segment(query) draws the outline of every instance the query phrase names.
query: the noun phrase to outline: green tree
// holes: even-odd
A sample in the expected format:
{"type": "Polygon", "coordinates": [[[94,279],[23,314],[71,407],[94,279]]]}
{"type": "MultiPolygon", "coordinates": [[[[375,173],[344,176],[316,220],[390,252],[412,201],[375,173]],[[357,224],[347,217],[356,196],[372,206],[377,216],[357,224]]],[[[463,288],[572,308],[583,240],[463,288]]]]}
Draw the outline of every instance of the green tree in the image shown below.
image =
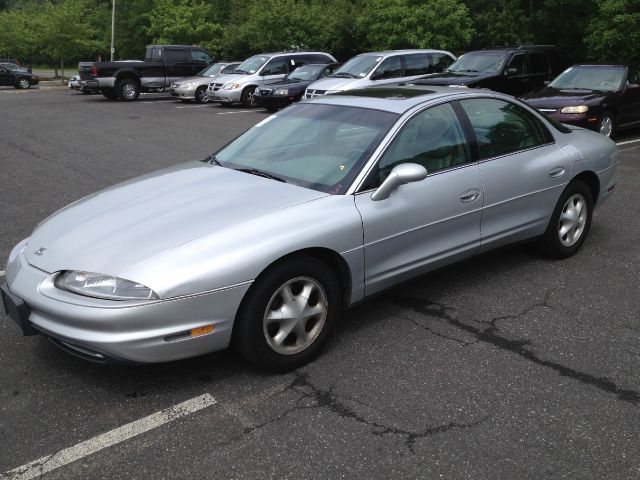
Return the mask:
{"type": "Polygon", "coordinates": [[[623,62],[637,67],[640,62],[640,51],[637,47],[640,43],[640,0],[598,0],[598,13],[590,22],[585,42],[592,57],[600,61],[623,62]]]}
{"type": "Polygon", "coordinates": [[[458,0],[365,0],[363,8],[363,12],[358,20],[358,26],[368,41],[366,47],[376,50],[383,49],[414,48],[439,48],[457,51],[464,49],[471,41],[474,31],[468,8],[458,0]]]}
{"type": "Polygon", "coordinates": [[[175,44],[196,44],[216,52],[220,50],[221,41],[223,34],[223,28],[217,21],[217,14],[214,3],[210,3],[203,0],[155,0],[153,8],[148,15],[148,24],[145,28],[147,34],[154,43],[175,44]]]}
{"type": "Polygon", "coordinates": [[[528,16],[526,11],[522,6],[520,0],[477,0],[468,2],[476,32],[473,41],[473,48],[482,48],[490,46],[513,45],[532,42],[533,38],[528,29],[522,27],[528,25],[528,16]]]}

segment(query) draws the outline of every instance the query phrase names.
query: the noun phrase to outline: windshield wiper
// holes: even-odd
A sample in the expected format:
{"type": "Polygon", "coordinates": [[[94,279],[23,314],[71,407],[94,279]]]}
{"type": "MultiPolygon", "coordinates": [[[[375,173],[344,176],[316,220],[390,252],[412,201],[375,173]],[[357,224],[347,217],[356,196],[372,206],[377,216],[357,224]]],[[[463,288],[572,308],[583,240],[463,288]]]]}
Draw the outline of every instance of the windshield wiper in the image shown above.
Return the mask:
{"type": "Polygon", "coordinates": [[[219,165],[217,166],[222,166],[222,165],[213,154],[207,159],[209,163],[219,165]]]}
{"type": "Polygon", "coordinates": [[[235,170],[267,178],[285,183],[287,183],[288,182],[284,179],[267,172],[258,169],[252,168],[240,168],[235,170]]]}
{"type": "Polygon", "coordinates": [[[350,73],[344,72],[339,72],[329,75],[330,77],[347,78],[359,78],[355,75],[350,73]]]}
{"type": "Polygon", "coordinates": [[[250,73],[244,70],[239,69],[235,69],[230,73],[239,73],[244,74],[248,74],[250,73]]]}
{"type": "Polygon", "coordinates": [[[455,73],[458,72],[479,72],[478,70],[470,69],[463,69],[459,70],[449,70],[447,71],[455,73]]]}

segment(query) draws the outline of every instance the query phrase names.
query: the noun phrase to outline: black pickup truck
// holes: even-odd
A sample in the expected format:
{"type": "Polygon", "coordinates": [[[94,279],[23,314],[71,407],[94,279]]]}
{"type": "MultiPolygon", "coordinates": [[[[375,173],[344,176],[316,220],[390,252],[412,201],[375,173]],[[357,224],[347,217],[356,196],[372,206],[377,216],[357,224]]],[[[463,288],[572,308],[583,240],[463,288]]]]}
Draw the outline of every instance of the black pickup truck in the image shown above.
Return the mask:
{"type": "Polygon", "coordinates": [[[93,64],[90,77],[82,80],[80,86],[83,91],[99,91],[106,97],[110,99],[119,99],[123,101],[132,101],[138,98],[140,92],[162,91],[174,81],[183,77],[194,76],[201,70],[214,62],[214,56],[201,47],[178,45],[151,45],[146,47],[145,61],[135,61],[99,62],[93,64]]]}

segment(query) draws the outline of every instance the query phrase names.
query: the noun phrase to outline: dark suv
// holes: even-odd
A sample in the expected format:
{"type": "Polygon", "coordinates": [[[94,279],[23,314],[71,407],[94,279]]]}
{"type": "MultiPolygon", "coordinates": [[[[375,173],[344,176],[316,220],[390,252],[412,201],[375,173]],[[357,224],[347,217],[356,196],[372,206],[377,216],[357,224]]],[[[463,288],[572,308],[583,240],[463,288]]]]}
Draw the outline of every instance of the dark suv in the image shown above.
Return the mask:
{"type": "Polygon", "coordinates": [[[493,47],[482,50],[465,53],[443,73],[427,76],[410,83],[418,85],[441,85],[461,87],[486,88],[499,92],[517,96],[543,88],[545,81],[550,81],[570,65],[568,57],[554,46],[523,45],[518,47],[493,47]]]}

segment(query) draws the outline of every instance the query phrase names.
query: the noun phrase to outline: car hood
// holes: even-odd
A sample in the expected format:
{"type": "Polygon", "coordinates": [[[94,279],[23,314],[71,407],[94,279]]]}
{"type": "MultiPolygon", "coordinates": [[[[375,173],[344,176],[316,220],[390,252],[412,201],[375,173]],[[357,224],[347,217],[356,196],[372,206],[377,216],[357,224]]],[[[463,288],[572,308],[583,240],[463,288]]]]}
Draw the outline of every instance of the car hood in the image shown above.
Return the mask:
{"type": "Polygon", "coordinates": [[[31,265],[49,273],[61,270],[82,270],[118,276],[122,271],[159,253],[210,234],[215,242],[215,232],[269,213],[323,197],[328,194],[201,162],[191,162],[146,175],[106,189],[84,198],[60,210],[40,224],[32,234],[25,255],[31,265]]]}
{"type": "Polygon", "coordinates": [[[215,78],[216,83],[220,83],[223,84],[231,82],[236,82],[246,78],[249,75],[243,74],[223,74],[215,78]]]}
{"type": "Polygon", "coordinates": [[[188,82],[198,82],[202,84],[206,84],[208,83],[216,77],[214,76],[193,76],[191,77],[183,77],[178,80],[174,81],[176,82],[171,82],[180,85],[184,84],[188,82]]]}
{"type": "Polygon", "coordinates": [[[537,107],[543,107],[554,108],[585,103],[593,103],[599,101],[607,96],[607,92],[598,91],[587,89],[569,89],[565,90],[548,87],[543,90],[525,95],[520,98],[531,105],[537,107]]]}
{"type": "Polygon", "coordinates": [[[495,75],[485,74],[478,72],[466,72],[462,73],[454,72],[442,72],[444,73],[431,74],[416,80],[416,83],[432,85],[465,85],[487,78],[495,76],[495,75]]]}
{"type": "Polygon", "coordinates": [[[364,78],[352,78],[330,77],[326,77],[310,84],[308,88],[320,90],[347,90],[364,86],[371,85],[370,81],[363,82],[364,78]]]}

